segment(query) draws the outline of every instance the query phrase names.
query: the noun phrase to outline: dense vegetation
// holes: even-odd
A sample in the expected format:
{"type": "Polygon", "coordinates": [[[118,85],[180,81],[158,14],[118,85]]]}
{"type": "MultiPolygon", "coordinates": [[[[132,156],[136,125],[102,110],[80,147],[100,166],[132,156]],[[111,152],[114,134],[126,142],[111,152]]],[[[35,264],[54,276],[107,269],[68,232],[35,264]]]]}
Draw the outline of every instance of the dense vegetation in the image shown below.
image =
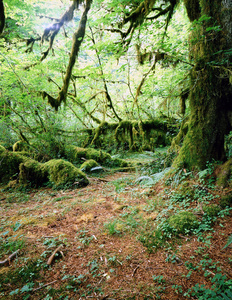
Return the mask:
{"type": "Polygon", "coordinates": [[[231,133],[232,117],[232,1],[217,0],[160,0],[74,0],[34,1],[0,0],[0,212],[3,216],[0,225],[0,295],[5,299],[82,299],[90,297],[97,299],[180,299],[232,299],[231,269],[231,249],[232,161],[231,133]],[[139,286],[132,283],[138,274],[139,286]],[[36,247],[31,247],[30,238],[36,247]],[[152,268],[161,270],[157,274],[152,268]]]}

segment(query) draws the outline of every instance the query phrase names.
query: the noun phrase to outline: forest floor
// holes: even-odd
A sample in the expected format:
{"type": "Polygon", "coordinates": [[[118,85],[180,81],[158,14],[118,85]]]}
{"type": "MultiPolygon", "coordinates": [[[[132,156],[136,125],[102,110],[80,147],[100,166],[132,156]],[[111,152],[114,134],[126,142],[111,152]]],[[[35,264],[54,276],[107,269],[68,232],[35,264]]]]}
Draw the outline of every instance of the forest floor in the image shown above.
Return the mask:
{"type": "MultiPolygon", "coordinates": [[[[25,191],[1,189],[0,194],[0,299],[145,299],[232,299],[232,245],[225,246],[232,232],[232,214],[228,206],[204,222],[203,229],[190,235],[181,234],[172,235],[157,247],[155,236],[156,222],[160,222],[172,214],[177,214],[178,209],[194,209],[199,220],[204,213],[196,198],[191,201],[179,201],[174,187],[166,185],[162,181],[150,186],[140,184],[137,179],[139,175],[135,172],[128,173],[118,172],[91,177],[89,185],[81,189],[56,191],[48,188],[43,188],[25,191]],[[3,261],[18,249],[17,256],[3,265],[3,261]],[[50,256],[57,250],[54,260],[50,256]]],[[[226,189],[220,190],[211,186],[212,190],[208,189],[203,198],[217,206],[220,196],[232,192],[226,189]]],[[[196,179],[192,177],[192,183],[196,190],[196,179]]]]}

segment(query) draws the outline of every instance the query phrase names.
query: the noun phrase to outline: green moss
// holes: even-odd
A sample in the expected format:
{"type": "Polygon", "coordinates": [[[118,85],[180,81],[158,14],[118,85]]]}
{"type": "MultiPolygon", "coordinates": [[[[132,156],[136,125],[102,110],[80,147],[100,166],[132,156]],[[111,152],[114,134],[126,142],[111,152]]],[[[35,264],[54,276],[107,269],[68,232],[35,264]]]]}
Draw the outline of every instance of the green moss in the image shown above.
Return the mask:
{"type": "Polygon", "coordinates": [[[219,202],[219,204],[222,208],[226,208],[228,206],[232,206],[232,194],[230,194],[228,195],[222,196],[219,202]]]}
{"type": "Polygon", "coordinates": [[[13,146],[13,151],[15,152],[24,151],[28,151],[29,147],[29,146],[25,141],[19,140],[21,141],[17,141],[13,146]]]}
{"type": "Polygon", "coordinates": [[[185,181],[181,183],[178,187],[179,194],[183,195],[185,197],[191,197],[189,198],[193,199],[195,193],[195,189],[192,184],[193,183],[189,181],[185,181]]]}
{"type": "Polygon", "coordinates": [[[74,164],[77,165],[81,165],[83,161],[83,159],[92,160],[93,160],[105,166],[125,167],[128,166],[128,163],[120,159],[113,159],[110,154],[107,153],[101,150],[99,151],[92,148],[83,148],[70,145],[66,147],[66,158],[74,164]]]}
{"type": "Polygon", "coordinates": [[[167,220],[169,225],[174,229],[175,229],[177,233],[181,233],[183,234],[191,232],[193,229],[198,227],[198,221],[196,216],[191,212],[187,211],[184,211],[172,216],[167,220]]]}
{"type": "Polygon", "coordinates": [[[1,144],[0,147],[0,154],[5,151],[6,151],[5,146],[4,148],[1,144]]]}
{"type": "Polygon", "coordinates": [[[48,171],[43,166],[43,164],[36,161],[32,159],[29,159],[19,165],[19,172],[20,170],[19,177],[19,183],[22,184],[34,186],[39,187],[37,186],[42,186],[43,184],[48,182],[48,171]]]}
{"type": "Polygon", "coordinates": [[[98,166],[98,164],[95,160],[91,159],[86,161],[81,165],[80,170],[84,172],[88,172],[94,167],[98,166]]]}
{"type": "Polygon", "coordinates": [[[4,151],[4,147],[1,147],[0,150],[0,160],[1,164],[0,171],[0,182],[6,182],[10,180],[11,178],[15,176],[16,178],[19,173],[19,165],[28,159],[28,158],[16,153],[5,150],[4,151]]]}
{"type": "Polygon", "coordinates": [[[47,171],[49,175],[49,181],[54,185],[52,186],[56,188],[71,187],[83,186],[88,184],[88,180],[83,172],[76,168],[72,163],[65,161],[61,159],[55,160],[57,159],[53,159],[43,164],[43,168],[44,168],[46,173],[47,171]]]}
{"type": "Polygon", "coordinates": [[[214,204],[207,206],[203,206],[203,210],[209,217],[213,217],[217,216],[220,211],[221,210],[219,206],[215,204],[214,204]]]}
{"type": "Polygon", "coordinates": [[[227,186],[229,182],[229,180],[231,173],[232,163],[232,159],[230,159],[220,167],[220,171],[217,177],[217,185],[223,188],[227,186]]]}

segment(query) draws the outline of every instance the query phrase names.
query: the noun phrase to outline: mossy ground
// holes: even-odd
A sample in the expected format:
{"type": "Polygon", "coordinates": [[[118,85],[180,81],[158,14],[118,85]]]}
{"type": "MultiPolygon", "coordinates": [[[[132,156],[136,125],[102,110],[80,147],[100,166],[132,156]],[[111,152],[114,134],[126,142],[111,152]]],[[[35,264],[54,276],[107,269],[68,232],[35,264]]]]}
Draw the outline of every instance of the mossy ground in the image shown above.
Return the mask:
{"type": "Polygon", "coordinates": [[[220,190],[216,185],[207,186],[207,181],[198,180],[197,174],[187,175],[184,171],[170,181],[164,181],[148,187],[137,182],[139,173],[116,173],[90,178],[90,184],[80,189],[55,191],[49,188],[32,189],[28,191],[0,190],[1,215],[0,226],[0,261],[6,258],[13,252],[19,248],[18,256],[8,266],[0,267],[0,297],[7,300],[30,297],[34,299],[86,299],[90,297],[94,299],[174,299],[179,300],[186,299],[185,292],[194,297],[190,289],[196,287],[197,283],[205,284],[205,290],[209,292],[212,285],[212,279],[216,276],[227,276],[219,283],[226,294],[231,287],[232,259],[230,246],[224,248],[231,234],[232,218],[230,210],[232,190],[228,187],[220,190]],[[55,249],[62,244],[62,253],[58,253],[51,266],[47,266],[47,260],[55,249]],[[193,220],[191,228],[187,227],[185,220],[193,220]],[[169,228],[174,224],[173,228],[181,228],[177,234],[169,228]],[[176,216],[185,221],[180,223],[176,216]],[[184,187],[189,191],[184,194],[184,187]],[[199,226],[194,226],[196,219],[199,226]],[[192,231],[187,233],[183,228],[192,231]]]}

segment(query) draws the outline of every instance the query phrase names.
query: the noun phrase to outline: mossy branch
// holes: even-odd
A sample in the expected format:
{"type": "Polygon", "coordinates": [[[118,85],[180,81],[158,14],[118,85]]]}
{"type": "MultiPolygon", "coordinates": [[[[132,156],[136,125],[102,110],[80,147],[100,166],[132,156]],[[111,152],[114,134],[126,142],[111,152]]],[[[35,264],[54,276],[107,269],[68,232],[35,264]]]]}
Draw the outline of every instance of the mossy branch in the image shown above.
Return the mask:
{"type": "Polygon", "coordinates": [[[73,42],[70,56],[68,65],[66,71],[66,73],[63,81],[63,85],[60,90],[57,98],[55,98],[50,95],[46,92],[42,92],[42,94],[43,98],[47,98],[50,105],[56,109],[56,111],[61,104],[61,103],[66,101],[67,93],[72,73],[73,68],[75,64],[79,51],[80,47],[85,35],[86,26],[87,20],[87,16],[89,9],[90,9],[92,0],[86,0],[85,3],[85,8],[82,15],[77,31],[74,32],[73,38],[73,42]]]}

